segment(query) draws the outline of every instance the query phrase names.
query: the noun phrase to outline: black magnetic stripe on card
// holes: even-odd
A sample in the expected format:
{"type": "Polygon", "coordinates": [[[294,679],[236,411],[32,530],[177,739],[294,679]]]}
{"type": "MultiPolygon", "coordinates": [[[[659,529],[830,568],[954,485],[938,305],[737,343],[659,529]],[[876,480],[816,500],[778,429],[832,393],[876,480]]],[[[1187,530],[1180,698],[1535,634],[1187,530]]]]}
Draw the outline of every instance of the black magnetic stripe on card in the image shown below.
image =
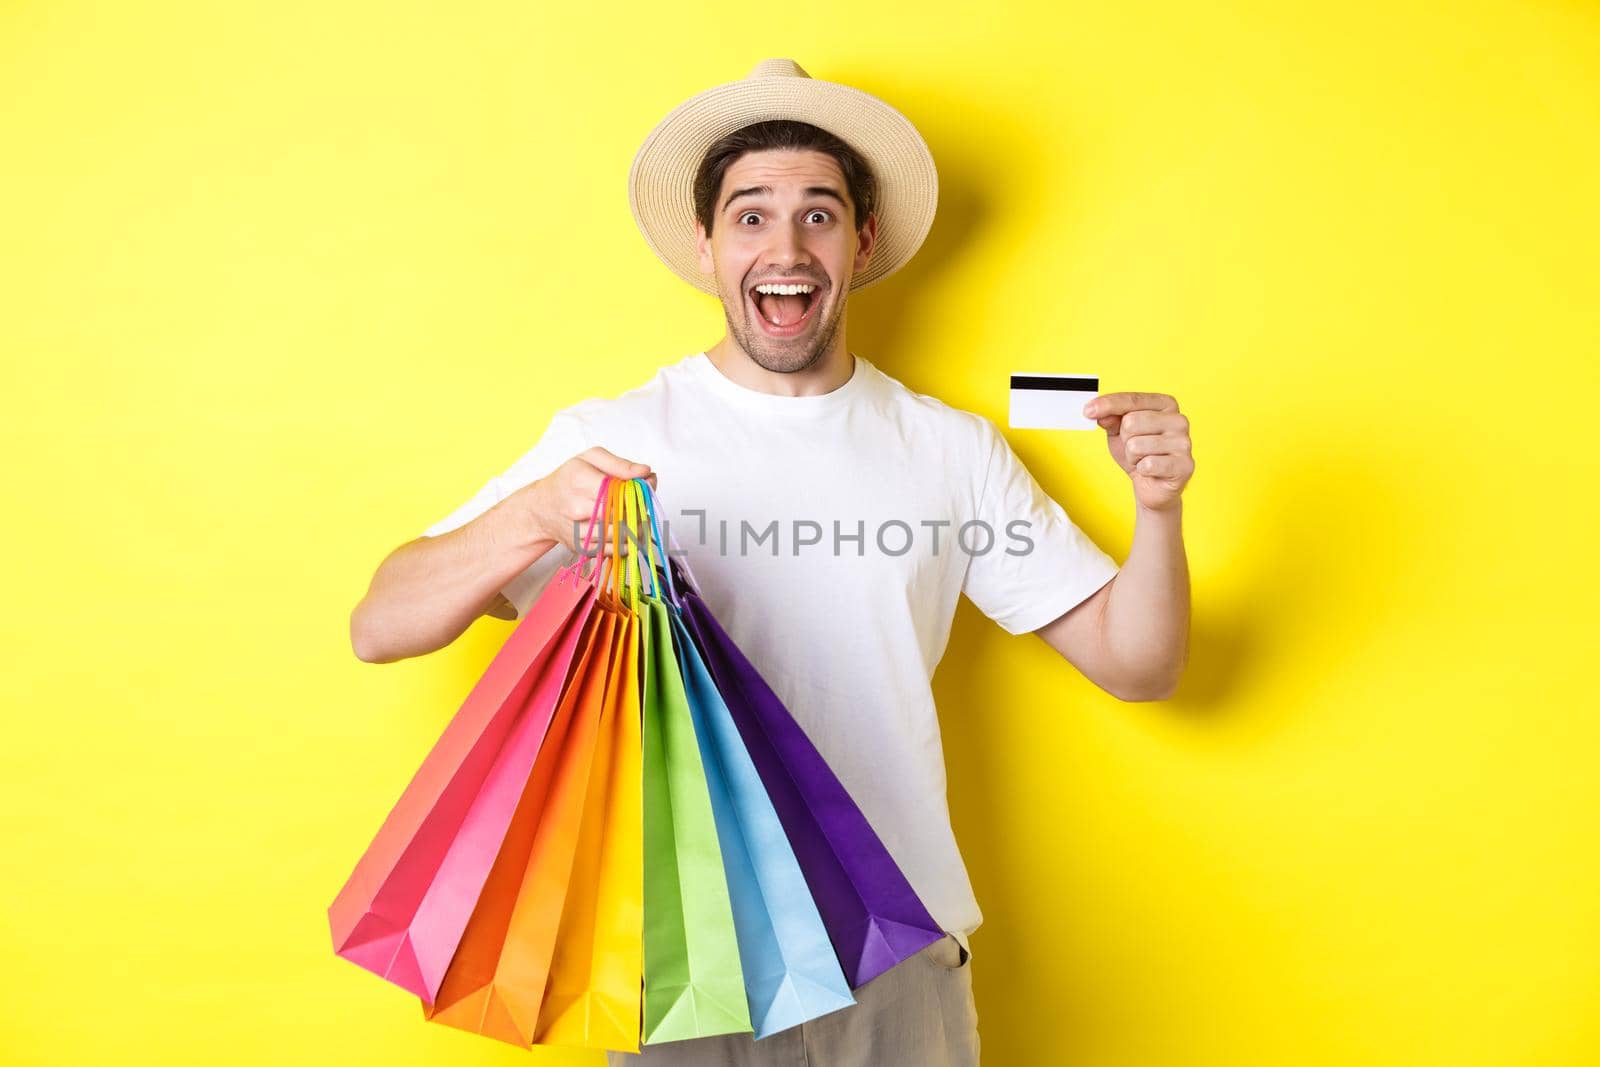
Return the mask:
{"type": "Polygon", "coordinates": [[[1032,389],[1056,391],[1088,391],[1099,392],[1098,378],[1080,377],[1047,377],[1012,374],[1010,380],[1012,389],[1032,389]]]}

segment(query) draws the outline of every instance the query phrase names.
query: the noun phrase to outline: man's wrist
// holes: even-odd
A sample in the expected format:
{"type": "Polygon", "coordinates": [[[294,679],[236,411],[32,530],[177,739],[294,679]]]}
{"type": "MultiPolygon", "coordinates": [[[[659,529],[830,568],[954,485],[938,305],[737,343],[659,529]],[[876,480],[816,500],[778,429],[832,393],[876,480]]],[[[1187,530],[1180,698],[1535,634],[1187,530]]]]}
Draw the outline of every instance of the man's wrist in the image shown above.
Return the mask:
{"type": "Polygon", "coordinates": [[[541,555],[557,542],[539,528],[534,516],[530,514],[526,498],[513,496],[496,504],[483,515],[486,539],[493,551],[513,554],[521,562],[541,555]]]}
{"type": "Polygon", "coordinates": [[[1182,501],[1181,497],[1172,503],[1160,508],[1151,508],[1136,501],[1136,525],[1147,525],[1173,527],[1181,527],[1182,517],[1182,501]]]}

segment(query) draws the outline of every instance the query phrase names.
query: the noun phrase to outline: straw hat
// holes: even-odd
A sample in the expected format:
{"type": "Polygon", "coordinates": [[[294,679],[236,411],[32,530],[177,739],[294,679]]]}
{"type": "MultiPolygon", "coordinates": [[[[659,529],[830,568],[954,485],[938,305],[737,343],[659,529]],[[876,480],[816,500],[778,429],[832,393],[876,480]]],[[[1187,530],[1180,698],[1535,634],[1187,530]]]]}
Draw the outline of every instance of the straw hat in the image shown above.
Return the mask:
{"type": "Polygon", "coordinates": [[[913,124],[897,110],[877,98],[850,86],[814,79],[791,59],[769,59],[757,64],[747,77],[699,93],[670,112],[643,141],[629,173],[630,203],[634,218],[652,251],[679,276],[703,292],[716,294],[715,279],[700,272],[695,247],[693,180],[706,150],[719,139],[748,124],[775,119],[800,120],[824,129],[846,142],[867,162],[877,182],[878,242],[867,267],[852,278],[851,291],[870,285],[899,269],[919,248],[932,224],[937,202],[937,176],[931,153],[913,124]]]}

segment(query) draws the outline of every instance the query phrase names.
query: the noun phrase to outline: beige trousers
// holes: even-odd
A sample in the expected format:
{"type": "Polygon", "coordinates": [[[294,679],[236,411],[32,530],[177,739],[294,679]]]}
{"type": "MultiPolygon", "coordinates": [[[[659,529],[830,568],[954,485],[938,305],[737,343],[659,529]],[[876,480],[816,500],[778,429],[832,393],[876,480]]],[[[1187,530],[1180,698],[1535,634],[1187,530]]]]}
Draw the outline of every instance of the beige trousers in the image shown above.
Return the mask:
{"type": "Polygon", "coordinates": [[[608,1052],[609,1067],[866,1067],[977,1067],[979,1060],[978,1018],[972,991],[970,957],[954,938],[948,935],[854,991],[856,1004],[756,1041],[747,1033],[642,1046],[641,1054],[608,1052]]]}

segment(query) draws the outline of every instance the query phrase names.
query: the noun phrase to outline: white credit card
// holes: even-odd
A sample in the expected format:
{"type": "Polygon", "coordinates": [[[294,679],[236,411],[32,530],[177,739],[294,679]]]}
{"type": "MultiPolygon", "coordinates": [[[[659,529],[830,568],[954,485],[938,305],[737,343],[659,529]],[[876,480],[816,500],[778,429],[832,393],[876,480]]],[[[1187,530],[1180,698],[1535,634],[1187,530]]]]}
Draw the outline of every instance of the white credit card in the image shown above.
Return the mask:
{"type": "Polygon", "coordinates": [[[1013,373],[1010,378],[1010,403],[1009,426],[1013,428],[1034,428],[1091,430],[1099,428],[1097,422],[1081,414],[1084,405],[1099,395],[1099,378],[1095,376],[1052,374],[1027,374],[1013,373]]]}

